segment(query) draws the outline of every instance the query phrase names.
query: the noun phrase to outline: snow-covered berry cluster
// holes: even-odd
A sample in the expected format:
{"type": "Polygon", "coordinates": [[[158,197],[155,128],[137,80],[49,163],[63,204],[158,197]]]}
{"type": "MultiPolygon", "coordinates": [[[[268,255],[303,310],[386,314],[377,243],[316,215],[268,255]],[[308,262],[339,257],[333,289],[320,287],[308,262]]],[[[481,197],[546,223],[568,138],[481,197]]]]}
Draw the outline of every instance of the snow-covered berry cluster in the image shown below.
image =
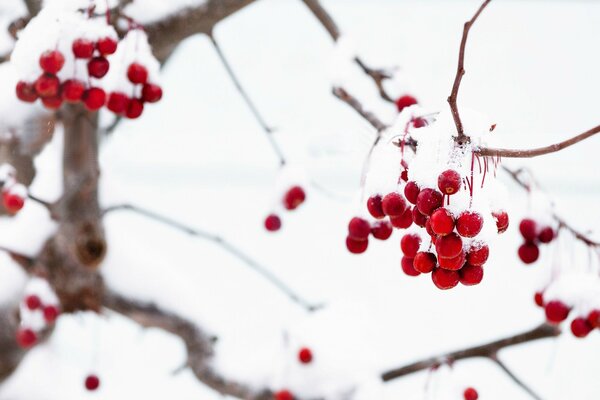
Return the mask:
{"type": "Polygon", "coordinates": [[[518,255],[522,262],[526,264],[534,263],[539,257],[540,252],[539,247],[540,244],[548,244],[555,238],[556,234],[554,229],[550,226],[541,224],[530,218],[525,218],[520,223],[519,230],[525,242],[518,248],[518,255]]]}
{"type": "MultiPolygon", "coordinates": [[[[286,190],[281,200],[281,204],[286,211],[292,211],[297,209],[306,199],[306,193],[302,186],[298,185],[294,185],[286,190]]],[[[265,230],[272,232],[277,231],[281,228],[282,224],[281,218],[278,214],[273,212],[266,217],[264,221],[265,230]]]]}
{"type": "Polygon", "coordinates": [[[17,182],[15,169],[10,165],[4,164],[0,166],[0,185],[2,193],[2,204],[5,210],[10,214],[14,215],[23,208],[26,199],[28,195],[28,191],[25,186],[17,182]]]}
{"type": "Polygon", "coordinates": [[[38,341],[38,333],[49,326],[54,324],[60,314],[60,310],[56,296],[46,281],[39,278],[32,278],[29,282],[25,290],[25,294],[20,306],[20,316],[21,324],[16,333],[16,341],[19,346],[23,348],[29,348],[35,345],[38,341]]]}

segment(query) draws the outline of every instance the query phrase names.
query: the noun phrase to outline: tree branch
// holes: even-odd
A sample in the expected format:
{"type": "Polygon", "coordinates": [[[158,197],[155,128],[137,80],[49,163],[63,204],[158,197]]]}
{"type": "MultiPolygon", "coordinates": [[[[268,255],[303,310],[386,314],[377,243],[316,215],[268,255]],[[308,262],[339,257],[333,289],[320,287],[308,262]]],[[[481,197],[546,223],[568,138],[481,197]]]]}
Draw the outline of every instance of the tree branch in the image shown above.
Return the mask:
{"type": "Polygon", "coordinates": [[[541,339],[550,338],[558,336],[561,332],[558,327],[546,324],[543,324],[531,330],[481,345],[451,352],[422,360],[397,368],[384,372],[381,376],[382,380],[386,382],[426,369],[468,358],[481,357],[491,358],[497,354],[499,350],[507,347],[525,343],[541,339]]]}
{"type": "Polygon", "coordinates": [[[193,228],[172,219],[151,211],[129,204],[122,204],[109,207],[104,210],[102,214],[105,215],[114,211],[124,210],[133,212],[195,237],[210,241],[219,246],[227,252],[243,262],[278,289],[293,302],[299,305],[309,312],[316,311],[324,306],[321,304],[312,304],[306,300],[294,291],[270,271],[238,248],[220,236],[193,228]]]}
{"type": "Polygon", "coordinates": [[[500,367],[511,379],[517,385],[530,395],[533,399],[538,400],[542,400],[542,398],[526,384],[509,369],[497,356],[498,355],[494,355],[489,358],[500,367]]]}
{"type": "Polygon", "coordinates": [[[360,102],[356,98],[351,95],[344,89],[340,87],[334,87],[332,90],[333,95],[347,104],[351,107],[368,122],[375,128],[378,134],[387,128],[387,125],[380,121],[376,115],[371,112],[365,110],[360,102]]]}
{"type": "Polygon", "coordinates": [[[465,74],[464,63],[466,44],[470,29],[484,9],[492,0],[485,0],[471,19],[465,23],[462,37],[460,45],[457,71],[451,93],[447,100],[450,106],[453,118],[457,129],[458,135],[457,139],[459,143],[461,143],[467,140],[457,106],[457,99],[461,81],[464,74],[465,74]]]}

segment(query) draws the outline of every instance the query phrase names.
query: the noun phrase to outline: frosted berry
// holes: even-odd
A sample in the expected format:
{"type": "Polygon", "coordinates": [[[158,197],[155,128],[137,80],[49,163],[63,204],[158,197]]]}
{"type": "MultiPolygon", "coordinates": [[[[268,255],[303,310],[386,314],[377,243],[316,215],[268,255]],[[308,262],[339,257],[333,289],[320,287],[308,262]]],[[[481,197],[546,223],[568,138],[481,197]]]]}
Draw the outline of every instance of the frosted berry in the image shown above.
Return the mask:
{"type": "Polygon", "coordinates": [[[395,102],[398,112],[400,112],[405,108],[414,105],[418,103],[416,98],[410,95],[404,95],[400,97],[395,101],[395,102]]]}
{"type": "Polygon", "coordinates": [[[55,322],[58,317],[60,313],[60,312],[57,306],[52,305],[48,305],[43,307],[43,313],[44,319],[46,323],[51,324],[55,322]]]}
{"type": "Polygon", "coordinates": [[[417,200],[420,190],[417,184],[413,181],[408,181],[404,189],[404,194],[407,200],[411,203],[415,205],[417,204],[417,200]]]}
{"type": "Polygon", "coordinates": [[[306,364],[310,363],[313,360],[313,356],[312,351],[308,348],[304,347],[299,350],[298,354],[298,358],[301,363],[306,364]]]}
{"type": "Polygon", "coordinates": [[[458,218],[456,222],[456,228],[459,235],[463,237],[471,238],[477,235],[481,230],[483,226],[483,220],[482,216],[478,213],[473,211],[464,211],[458,218]]]}
{"type": "Polygon", "coordinates": [[[593,329],[593,328],[590,324],[586,318],[579,317],[572,319],[570,327],[572,332],[575,337],[582,338],[586,337],[593,329]]]}
{"type": "Polygon", "coordinates": [[[494,212],[492,214],[496,221],[496,225],[497,227],[498,233],[502,233],[506,231],[509,225],[509,219],[508,215],[506,211],[500,210],[502,211],[494,212]]]}
{"type": "Polygon", "coordinates": [[[588,315],[587,319],[591,326],[595,328],[600,328],[600,310],[596,309],[591,311],[588,315]]]}
{"type": "Polygon", "coordinates": [[[442,202],[443,198],[441,193],[434,189],[426,188],[421,190],[417,198],[417,207],[419,211],[423,214],[428,216],[432,214],[434,210],[442,206],[442,202]]]}
{"type": "Polygon", "coordinates": [[[95,375],[91,374],[86,377],[84,382],[85,388],[89,391],[94,391],[98,389],[100,385],[100,379],[95,375]]]}
{"type": "Polygon", "coordinates": [[[537,235],[537,225],[535,221],[531,219],[524,219],[520,222],[519,229],[521,234],[525,240],[529,241],[533,241],[536,239],[537,235]]]}
{"type": "Polygon", "coordinates": [[[487,260],[489,256],[489,247],[485,244],[479,244],[475,247],[472,247],[469,251],[467,255],[467,261],[470,265],[475,266],[480,266],[484,265],[487,260]]]}
{"type": "Polygon", "coordinates": [[[451,270],[458,270],[462,268],[466,261],[466,256],[464,252],[460,252],[456,257],[450,258],[446,258],[440,257],[438,261],[439,267],[444,269],[451,270]]]}
{"type": "Polygon", "coordinates": [[[145,84],[148,78],[148,72],[146,68],[142,65],[138,63],[134,62],[128,67],[127,74],[129,81],[135,84],[145,84]]]}
{"type": "Polygon", "coordinates": [[[18,99],[25,102],[32,103],[36,101],[38,97],[34,84],[23,81],[19,81],[16,86],[16,94],[18,99]]]}
{"type": "Polygon", "coordinates": [[[464,400],[478,400],[479,396],[477,391],[474,388],[470,387],[466,389],[465,389],[463,393],[464,400]]]}
{"type": "Polygon", "coordinates": [[[129,97],[125,94],[121,92],[111,92],[108,98],[107,104],[107,108],[114,113],[118,115],[122,115],[126,112],[129,102],[129,97]]]}
{"type": "Polygon", "coordinates": [[[415,118],[411,121],[414,128],[420,128],[426,126],[427,126],[427,121],[423,118],[418,117],[416,118],[415,118]]]}
{"type": "Polygon", "coordinates": [[[534,301],[536,305],[540,307],[544,307],[544,303],[543,292],[536,292],[534,295],[534,301]]]}
{"type": "Polygon", "coordinates": [[[91,87],[85,91],[82,97],[83,102],[87,110],[92,111],[96,111],[103,107],[105,103],[106,99],[106,95],[103,89],[96,87],[91,87]]]}
{"type": "Polygon", "coordinates": [[[127,104],[127,108],[125,114],[127,118],[131,119],[135,119],[139,117],[143,113],[144,105],[142,101],[138,99],[134,98],[129,100],[127,104]]]}
{"type": "Polygon", "coordinates": [[[371,233],[374,238],[381,240],[387,240],[391,236],[393,229],[392,224],[387,221],[376,221],[371,228],[371,233]]]}
{"type": "Polygon", "coordinates": [[[409,276],[416,276],[420,275],[420,271],[419,273],[414,267],[413,262],[414,264],[414,260],[413,258],[404,256],[401,260],[401,267],[404,273],[409,276]]]}
{"type": "Polygon", "coordinates": [[[557,324],[565,320],[569,316],[570,309],[567,305],[562,302],[558,300],[554,300],[549,302],[545,305],[545,313],[546,317],[549,322],[557,324]]]}
{"type": "Polygon", "coordinates": [[[383,212],[382,205],[382,198],[381,196],[377,194],[370,197],[367,201],[367,208],[369,212],[374,218],[378,219],[383,218],[385,217],[385,213],[383,212]]]}
{"type": "Polygon", "coordinates": [[[453,271],[440,268],[437,268],[432,271],[432,280],[436,287],[442,290],[450,289],[454,287],[458,284],[459,280],[459,274],[457,271],[453,271]]]}
{"type": "Polygon", "coordinates": [[[37,340],[37,336],[35,332],[28,328],[18,328],[16,335],[17,344],[22,348],[29,348],[36,344],[37,340]]]}
{"type": "Polygon", "coordinates": [[[286,390],[280,390],[274,394],[274,400],[294,400],[294,398],[290,391],[286,390]]]}
{"type": "Polygon", "coordinates": [[[425,227],[426,223],[428,219],[427,216],[423,215],[418,209],[416,205],[412,210],[412,218],[415,224],[421,227],[425,227]]]}
{"type": "Polygon", "coordinates": [[[437,235],[444,236],[452,232],[454,228],[455,224],[454,219],[451,214],[447,209],[443,208],[439,208],[433,212],[430,217],[429,222],[431,226],[432,231],[437,235]]]}
{"type": "Polygon", "coordinates": [[[56,96],[59,92],[60,86],[60,82],[58,78],[54,75],[45,73],[41,75],[35,82],[34,85],[36,91],[39,96],[43,98],[56,96]]]}
{"type": "Polygon", "coordinates": [[[354,254],[360,254],[366,251],[366,250],[368,246],[368,240],[355,240],[350,237],[346,237],[346,246],[349,251],[354,254]]]}
{"type": "Polygon", "coordinates": [[[29,310],[36,310],[41,307],[42,304],[40,298],[36,295],[28,295],[25,299],[25,304],[29,310]]]}
{"type": "Polygon", "coordinates": [[[110,63],[105,57],[99,56],[100,57],[95,57],[90,60],[87,65],[88,73],[91,77],[97,78],[101,78],[105,76],[108,72],[110,67],[110,63]]]}
{"type": "Polygon", "coordinates": [[[355,240],[367,240],[370,233],[371,229],[370,225],[368,221],[362,218],[355,217],[350,220],[348,227],[348,237],[349,237],[355,240]]]}
{"type": "Polygon", "coordinates": [[[413,262],[413,266],[415,270],[421,273],[428,273],[432,271],[435,267],[437,263],[437,258],[433,253],[427,252],[418,252],[415,256],[413,262]]]}
{"type": "Polygon", "coordinates": [[[306,198],[305,192],[303,188],[299,186],[293,186],[286,192],[283,199],[283,203],[284,207],[288,210],[294,210],[304,202],[306,198]]]}
{"type": "Polygon", "coordinates": [[[535,262],[539,257],[539,249],[537,245],[533,243],[526,242],[519,247],[518,251],[518,255],[522,262],[526,264],[531,264],[535,262]]]}
{"type": "Polygon", "coordinates": [[[47,97],[43,97],[41,100],[43,105],[47,108],[52,110],[56,110],[61,107],[63,101],[61,96],[58,94],[54,95],[56,96],[47,97]]]}
{"type": "Polygon", "coordinates": [[[480,283],[483,279],[484,271],[481,266],[473,266],[468,264],[461,268],[459,272],[460,280],[461,284],[468,286],[476,285],[480,283]]]}
{"type": "Polygon", "coordinates": [[[70,79],[63,82],[61,86],[61,90],[62,100],[73,103],[80,101],[82,97],[85,90],[85,85],[82,81],[75,79],[70,79]]]}
{"type": "Polygon", "coordinates": [[[23,208],[25,199],[18,194],[14,193],[10,191],[2,191],[2,198],[3,206],[9,213],[14,214],[23,208]]]}
{"type": "Polygon", "coordinates": [[[461,182],[461,177],[459,173],[453,170],[447,170],[438,175],[438,187],[440,191],[444,194],[448,195],[452,195],[456,193],[460,190],[461,182]]]}
{"type": "Polygon", "coordinates": [[[94,48],[95,46],[93,42],[87,39],[81,38],[75,40],[72,45],[72,50],[75,58],[82,59],[88,59],[92,57],[94,52],[94,48]]]}
{"type": "Polygon", "coordinates": [[[391,192],[385,196],[382,200],[382,206],[383,212],[387,215],[391,217],[396,217],[401,216],[404,212],[406,208],[406,203],[402,195],[395,192],[391,192]]]}
{"type": "Polygon", "coordinates": [[[282,224],[279,216],[275,214],[270,214],[265,218],[264,225],[266,230],[271,232],[278,231],[281,227],[282,224]]]}
{"type": "Polygon", "coordinates": [[[162,89],[159,85],[148,83],[143,86],[142,93],[142,99],[144,102],[153,103],[160,101],[162,97],[162,89]]]}
{"type": "Polygon", "coordinates": [[[99,39],[96,44],[96,47],[99,52],[103,55],[109,55],[114,53],[117,49],[117,41],[109,37],[106,37],[99,39]]]}
{"type": "Polygon", "coordinates": [[[550,227],[546,227],[542,229],[538,235],[538,240],[542,243],[549,243],[553,240],[555,235],[554,230],[550,227]]]}
{"type": "Polygon", "coordinates": [[[435,245],[438,257],[443,258],[453,258],[458,256],[462,251],[462,239],[455,233],[449,233],[451,234],[438,238],[435,245]]]}
{"type": "Polygon", "coordinates": [[[412,211],[411,209],[407,207],[403,214],[401,216],[395,217],[390,217],[390,221],[392,225],[393,226],[397,228],[404,229],[405,229],[411,226],[413,222],[413,216],[412,211]]]}
{"type": "Polygon", "coordinates": [[[407,234],[402,237],[400,244],[401,249],[404,255],[410,258],[416,257],[415,256],[419,250],[419,248],[421,243],[421,239],[418,235],[414,234],[407,234]]]}
{"type": "Polygon", "coordinates": [[[50,50],[45,52],[41,55],[39,60],[39,64],[43,71],[49,74],[55,74],[59,72],[62,68],[64,64],[65,60],[64,56],[60,51],[54,50],[50,50]]]}

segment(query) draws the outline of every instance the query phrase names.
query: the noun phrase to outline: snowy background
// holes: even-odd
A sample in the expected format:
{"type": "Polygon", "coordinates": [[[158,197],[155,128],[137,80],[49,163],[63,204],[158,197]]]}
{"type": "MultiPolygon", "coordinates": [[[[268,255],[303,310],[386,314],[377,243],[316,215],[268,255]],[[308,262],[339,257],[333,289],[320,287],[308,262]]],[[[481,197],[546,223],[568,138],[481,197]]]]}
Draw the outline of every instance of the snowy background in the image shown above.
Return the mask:
{"type": "MultiPolygon", "coordinates": [[[[331,39],[298,0],[261,0],[224,21],[216,28],[216,37],[243,83],[281,142],[292,165],[335,196],[309,189],[307,202],[295,212],[284,215],[283,229],[275,235],[264,232],[263,219],[278,198],[278,163],[265,137],[226,74],[208,39],[199,35],[184,42],[165,67],[162,79],[165,96],[138,120],[125,122],[102,144],[102,204],[130,202],[162,213],[193,226],[220,234],[259,261],[311,301],[326,303],[325,309],[308,315],[239,261],[220,248],[127,212],[116,212],[105,219],[110,252],[101,268],[109,286],[128,295],[156,302],[187,317],[218,336],[216,366],[227,375],[257,385],[289,388],[300,396],[336,398],[353,391],[356,399],[459,399],[463,387],[476,386],[482,400],[530,398],[490,361],[469,359],[433,375],[426,393],[427,371],[383,385],[378,381],[379,372],[421,358],[526,330],[542,322],[544,313],[533,304],[533,293],[547,282],[552,261],[573,270],[588,267],[588,251],[564,237],[555,250],[544,246],[539,262],[525,267],[517,258],[518,236],[516,223],[527,210],[525,193],[504,177],[510,194],[511,228],[493,244],[482,285],[443,292],[436,289],[428,277],[412,278],[401,273],[398,231],[388,242],[372,243],[364,255],[352,256],[344,248],[347,221],[362,206],[355,202],[363,158],[373,137],[372,129],[354,112],[330,94],[332,82],[341,82],[386,122],[395,118],[395,108],[380,101],[370,80],[353,67],[339,69],[331,39]],[[296,362],[296,350],[305,344],[313,349],[315,362],[305,367],[296,362]]],[[[487,114],[498,124],[494,132],[498,146],[523,148],[555,142],[598,125],[600,3],[589,1],[496,1],[489,6],[473,29],[468,48],[460,103],[487,114]]],[[[189,371],[172,374],[185,360],[181,341],[158,330],[143,330],[119,316],[78,315],[61,317],[49,342],[34,349],[0,390],[0,399],[113,399],[140,398],[217,399],[222,397],[201,385],[189,371]],[[82,381],[92,371],[103,379],[100,391],[85,393],[82,381]]],[[[324,0],[324,5],[337,21],[355,49],[371,66],[398,65],[401,88],[415,94],[428,109],[446,108],[463,23],[472,15],[480,1],[324,0]]],[[[594,332],[582,341],[568,333],[554,341],[543,341],[502,351],[501,359],[546,399],[600,399],[600,382],[597,378],[600,334],[594,332]]],[[[583,230],[596,228],[600,220],[600,179],[596,173],[598,137],[559,153],[532,160],[506,160],[506,166],[530,166],[563,215],[583,230]]],[[[52,228],[43,209],[30,201],[16,218],[0,220],[0,244],[34,254],[52,228]]],[[[51,199],[59,195],[61,134],[57,132],[54,141],[37,160],[38,174],[30,190],[39,197],[51,199]]],[[[1,254],[0,299],[18,295],[26,281],[17,267],[1,254]]],[[[13,86],[2,85],[3,96],[13,95],[13,86]]]]}

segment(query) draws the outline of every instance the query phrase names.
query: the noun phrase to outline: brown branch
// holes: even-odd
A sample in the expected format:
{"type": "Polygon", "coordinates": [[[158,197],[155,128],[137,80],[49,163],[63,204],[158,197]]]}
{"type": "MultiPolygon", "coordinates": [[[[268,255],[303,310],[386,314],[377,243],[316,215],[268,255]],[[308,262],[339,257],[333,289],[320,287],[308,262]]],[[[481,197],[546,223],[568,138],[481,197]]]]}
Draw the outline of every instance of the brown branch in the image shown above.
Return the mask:
{"type": "Polygon", "coordinates": [[[467,40],[470,29],[484,9],[492,0],[485,0],[471,19],[465,23],[462,37],[460,45],[457,71],[451,93],[447,100],[450,106],[453,118],[457,129],[458,135],[457,139],[459,143],[461,143],[467,140],[459,113],[457,103],[458,94],[462,78],[465,73],[464,65],[464,61],[466,45],[467,40]]]}
{"type": "Polygon", "coordinates": [[[509,149],[483,148],[479,149],[477,153],[482,156],[489,156],[511,158],[529,158],[552,153],[557,152],[571,146],[597,134],[600,133],[600,125],[599,125],[580,134],[563,141],[543,147],[532,149],[517,150],[509,149]]]}
{"type": "Polygon", "coordinates": [[[526,384],[507,367],[497,356],[498,355],[494,355],[489,358],[499,367],[500,367],[513,382],[520,387],[531,396],[534,400],[542,400],[542,398],[526,384]]]}
{"type": "Polygon", "coordinates": [[[368,122],[378,131],[378,135],[387,128],[387,125],[382,122],[378,119],[376,115],[371,112],[365,110],[362,105],[355,97],[351,95],[344,89],[340,87],[334,87],[332,90],[333,95],[347,104],[351,107],[368,122]]]}
{"type": "Polygon", "coordinates": [[[42,0],[24,0],[27,9],[30,16],[34,16],[38,14],[42,7],[42,0]]]}
{"type": "Polygon", "coordinates": [[[157,213],[129,204],[122,204],[109,207],[104,210],[102,215],[121,210],[133,212],[195,237],[210,241],[217,245],[246,264],[253,270],[288,297],[293,302],[299,305],[309,312],[316,311],[324,306],[321,304],[312,304],[303,298],[265,267],[249,256],[237,247],[220,236],[207,232],[196,229],[157,213]]]}
{"type": "Polygon", "coordinates": [[[542,339],[556,337],[561,333],[558,327],[546,324],[543,324],[531,330],[491,342],[485,344],[443,354],[422,360],[397,368],[384,372],[381,376],[382,380],[386,382],[423,370],[464,359],[478,357],[490,358],[495,357],[498,351],[506,347],[512,346],[542,339]]]}

